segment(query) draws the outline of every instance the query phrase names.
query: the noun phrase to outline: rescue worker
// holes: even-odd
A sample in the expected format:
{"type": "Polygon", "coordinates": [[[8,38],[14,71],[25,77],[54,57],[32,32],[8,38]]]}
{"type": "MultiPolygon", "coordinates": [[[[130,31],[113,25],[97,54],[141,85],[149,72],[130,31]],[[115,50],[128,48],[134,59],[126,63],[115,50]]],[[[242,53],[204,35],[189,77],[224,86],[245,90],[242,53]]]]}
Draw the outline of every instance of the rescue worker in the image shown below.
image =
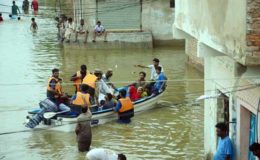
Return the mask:
{"type": "Polygon", "coordinates": [[[87,93],[88,89],[88,86],[86,84],[82,84],[81,89],[81,91],[79,91],[71,98],[72,100],[72,104],[71,108],[74,112],[79,113],[81,113],[81,108],[86,106],[89,107],[91,106],[90,99],[91,101],[89,93],[87,93]]]}
{"type": "Polygon", "coordinates": [[[80,68],[81,70],[76,72],[71,78],[71,81],[75,82],[74,83],[75,88],[75,92],[76,94],[79,90],[80,92],[80,86],[82,82],[86,75],[90,73],[87,69],[87,66],[83,64],[80,68]]]}
{"type": "Polygon", "coordinates": [[[124,89],[119,91],[120,97],[120,98],[117,103],[115,110],[117,113],[118,111],[118,122],[121,123],[130,123],[131,121],[131,119],[134,115],[134,106],[132,102],[129,97],[126,97],[126,89],[125,91],[124,89]]]}
{"type": "MultiPolygon", "coordinates": [[[[82,82],[82,84],[86,84],[88,87],[88,92],[92,98],[93,98],[95,102],[94,103],[98,104],[98,93],[99,89],[97,89],[98,85],[98,82],[101,78],[101,71],[96,69],[94,72],[94,74],[90,74],[92,73],[86,75],[82,82]]],[[[91,104],[93,104],[93,99],[92,102],[91,104]]]]}
{"type": "Polygon", "coordinates": [[[43,115],[47,112],[56,112],[60,111],[69,112],[70,110],[70,108],[63,103],[63,99],[67,99],[67,96],[63,94],[62,89],[61,83],[61,79],[59,77],[59,70],[55,68],[55,69],[52,70],[52,76],[49,78],[47,88],[47,99],[44,100],[39,103],[41,109],[33,116],[25,126],[25,127],[32,128],[36,127],[44,118],[43,115]]]}

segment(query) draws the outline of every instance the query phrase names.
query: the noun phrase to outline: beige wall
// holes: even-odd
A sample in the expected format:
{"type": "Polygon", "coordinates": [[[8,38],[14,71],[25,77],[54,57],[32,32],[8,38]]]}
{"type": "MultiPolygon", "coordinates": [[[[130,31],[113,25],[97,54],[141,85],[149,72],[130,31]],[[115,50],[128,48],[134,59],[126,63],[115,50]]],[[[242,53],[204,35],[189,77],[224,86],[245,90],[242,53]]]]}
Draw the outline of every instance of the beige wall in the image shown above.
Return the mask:
{"type": "Polygon", "coordinates": [[[237,61],[244,64],[246,55],[245,56],[246,40],[245,42],[246,34],[246,1],[244,0],[204,0],[176,0],[175,16],[175,20],[174,24],[176,28],[184,31],[194,37],[200,42],[204,43],[220,52],[221,52],[233,58],[237,61]]]}
{"type": "Polygon", "coordinates": [[[142,20],[142,25],[144,30],[149,30],[152,32],[154,41],[155,40],[171,40],[173,39],[172,32],[172,27],[174,20],[174,9],[170,7],[170,0],[152,0],[150,1],[144,1],[143,5],[142,20]]]}

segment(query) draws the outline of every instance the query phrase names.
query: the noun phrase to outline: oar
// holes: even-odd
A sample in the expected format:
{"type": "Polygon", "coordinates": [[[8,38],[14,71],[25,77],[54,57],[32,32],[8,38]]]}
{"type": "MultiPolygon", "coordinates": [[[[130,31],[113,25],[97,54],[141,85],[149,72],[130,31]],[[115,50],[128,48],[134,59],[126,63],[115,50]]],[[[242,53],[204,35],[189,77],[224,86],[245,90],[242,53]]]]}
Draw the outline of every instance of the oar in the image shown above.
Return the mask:
{"type": "Polygon", "coordinates": [[[66,111],[56,112],[48,112],[44,113],[44,116],[43,114],[44,118],[49,119],[57,115],[57,114],[61,114],[69,111],[67,111],[66,109],[66,111]]]}

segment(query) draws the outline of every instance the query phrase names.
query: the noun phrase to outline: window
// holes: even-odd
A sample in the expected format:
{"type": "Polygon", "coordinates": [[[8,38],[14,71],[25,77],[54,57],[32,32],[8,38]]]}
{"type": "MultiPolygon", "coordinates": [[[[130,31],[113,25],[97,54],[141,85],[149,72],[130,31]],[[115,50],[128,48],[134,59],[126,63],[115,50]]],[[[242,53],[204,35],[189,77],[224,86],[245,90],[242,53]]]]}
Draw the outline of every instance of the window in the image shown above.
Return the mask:
{"type": "Polygon", "coordinates": [[[175,0],[170,0],[170,8],[175,8],[175,0]]]}

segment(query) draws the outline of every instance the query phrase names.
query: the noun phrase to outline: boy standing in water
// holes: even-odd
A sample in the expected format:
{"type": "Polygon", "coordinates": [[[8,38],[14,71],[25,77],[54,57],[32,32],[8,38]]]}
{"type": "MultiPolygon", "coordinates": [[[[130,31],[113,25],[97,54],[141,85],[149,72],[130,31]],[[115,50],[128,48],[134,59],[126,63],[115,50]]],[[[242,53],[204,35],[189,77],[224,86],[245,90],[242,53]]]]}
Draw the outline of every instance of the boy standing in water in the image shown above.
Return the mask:
{"type": "Polygon", "coordinates": [[[38,29],[37,23],[35,22],[35,18],[32,18],[31,20],[32,22],[30,28],[33,32],[36,32],[38,29]]]}

